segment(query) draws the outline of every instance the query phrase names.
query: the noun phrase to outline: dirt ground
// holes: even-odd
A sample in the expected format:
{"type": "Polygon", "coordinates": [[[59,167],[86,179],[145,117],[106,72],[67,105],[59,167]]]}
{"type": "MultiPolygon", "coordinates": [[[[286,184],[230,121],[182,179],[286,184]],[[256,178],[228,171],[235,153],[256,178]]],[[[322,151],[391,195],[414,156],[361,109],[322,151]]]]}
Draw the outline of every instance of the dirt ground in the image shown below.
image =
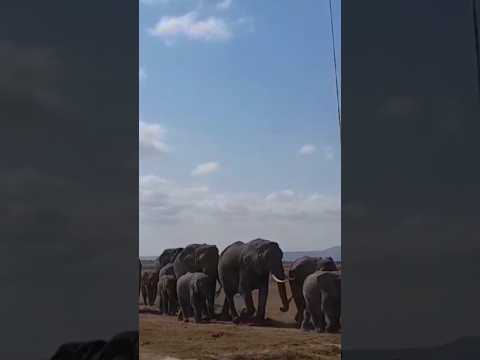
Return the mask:
{"type": "MultiPolygon", "coordinates": [[[[292,300],[289,312],[283,313],[279,310],[281,303],[276,285],[271,283],[267,307],[267,315],[271,326],[265,327],[242,325],[238,326],[227,322],[214,322],[207,324],[186,323],[178,321],[175,317],[156,315],[156,307],[146,307],[140,300],[140,360],[172,360],[176,359],[189,360],[205,360],[209,359],[240,360],[321,359],[341,359],[341,334],[328,334],[306,333],[295,328],[293,320],[295,315],[296,309],[292,300]]],[[[220,312],[223,299],[223,294],[216,299],[216,312],[220,312]]],[[[257,292],[253,292],[256,303],[257,292]]],[[[287,291],[290,297],[289,289],[287,284],[287,291]]],[[[241,302],[237,306],[241,309],[241,302]]]]}

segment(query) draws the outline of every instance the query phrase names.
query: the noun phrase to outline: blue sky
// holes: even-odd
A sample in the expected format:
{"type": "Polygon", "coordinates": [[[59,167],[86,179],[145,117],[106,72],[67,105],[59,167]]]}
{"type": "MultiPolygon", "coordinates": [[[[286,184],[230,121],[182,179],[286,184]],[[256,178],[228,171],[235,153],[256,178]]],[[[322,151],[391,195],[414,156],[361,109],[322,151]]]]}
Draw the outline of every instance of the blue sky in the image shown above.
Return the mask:
{"type": "MultiPolygon", "coordinates": [[[[234,241],[265,237],[279,242],[284,250],[315,250],[340,244],[340,151],[334,77],[331,49],[329,6],[327,0],[280,1],[272,0],[140,0],[140,255],[154,255],[167,247],[195,242],[215,243],[221,248],[234,241]]],[[[337,60],[340,65],[340,1],[333,0],[337,60]]]]}

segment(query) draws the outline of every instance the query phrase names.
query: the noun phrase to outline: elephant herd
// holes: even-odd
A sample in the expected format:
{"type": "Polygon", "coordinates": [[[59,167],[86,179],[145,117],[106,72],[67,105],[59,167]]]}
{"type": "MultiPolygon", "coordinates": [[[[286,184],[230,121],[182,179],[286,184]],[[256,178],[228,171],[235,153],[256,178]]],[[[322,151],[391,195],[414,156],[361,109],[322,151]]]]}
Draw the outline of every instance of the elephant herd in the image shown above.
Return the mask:
{"type": "Polygon", "coordinates": [[[283,253],[277,242],[261,239],[256,239],[245,243],[239,241],[228,246],[219,254],[217,246],[204,244],[192,244],[182,248],[166,249],[156,260],[155,270],[142,273],[142,265],[139,259],[139,291],[142,295],[144,303],[153,306],[158,294],[159,304],[159,313],[167,315],[177,315],[179,320],[188,321],[192,316],[195,322],[207,322],[212,319],[231,321],[237,324],[244,322],[259,324],[263,323],[265,319],[270,277],[276,282],[282,305],[280,310],[287,313],[292,298],[297,308],[295,318],[296,326],[306,331],[313,330],[320,332],[336,332],[340,330],[341,304],[341,274],[332,258],[301,257],[292,263],[286,275],[283,262],[283,253]],[[225,297],[221,313],[215,314],[214,309],[215,299],[223,289],[225,297]],[[234,299],[235,294],[240,294],[246,307],[239,314],[235,306],[234,299]],[[258,306],[255,310],[252,294],[252,290],[258,290],[258,306]],[[289,283],[292,295],[289,300],[287,296],[286,283],[289,283]]]}

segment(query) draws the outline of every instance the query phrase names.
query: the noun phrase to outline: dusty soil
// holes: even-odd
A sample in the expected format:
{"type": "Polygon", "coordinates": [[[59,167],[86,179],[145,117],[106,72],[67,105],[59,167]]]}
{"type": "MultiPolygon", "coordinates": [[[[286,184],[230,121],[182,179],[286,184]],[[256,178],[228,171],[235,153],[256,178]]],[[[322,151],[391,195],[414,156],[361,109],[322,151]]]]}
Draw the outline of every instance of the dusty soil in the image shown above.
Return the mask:
{"type": "MultiPolygon", "coordinates": [[[[296,312],[295,304],[291,302],[289,312],[283,313],[279,311],[281,303],[275,283],[271,284],[267,307],[267,316],[269,320],[269,327],[262,327],[243,325],[238,326],[227,322],[214,322],[207,324],[186,323],[177,321],[176,317],[164,316],[156,314],[156,307],[146,307],[140,300],[140,360],[168,359],[197,360],[217,359],[232,360],[263,359],[267,360],[314,359],[341,359],[341,334],[328,334],[306,333],[295,328],[293,320],[296,312]]],[[[223,294],[217,298],[217,307],[216,312],[220,312],[223,299],[223,294]]],[[[256,303],[257,292],[253,292],[256,303]]],[[[241,308],[241,302],[237,306],[241,308]]]]}

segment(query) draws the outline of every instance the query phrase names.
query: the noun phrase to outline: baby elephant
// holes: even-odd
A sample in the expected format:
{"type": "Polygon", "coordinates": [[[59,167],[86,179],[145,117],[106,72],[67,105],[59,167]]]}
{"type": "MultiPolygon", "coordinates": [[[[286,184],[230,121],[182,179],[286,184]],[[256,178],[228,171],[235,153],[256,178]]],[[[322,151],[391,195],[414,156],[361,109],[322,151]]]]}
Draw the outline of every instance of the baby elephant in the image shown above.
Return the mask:
{"type": "Polygon", "coordinates": [[[304,282],[303,289],[303,293],[305,300],[304,318],[302,326],[303,330],[311,330],[312,326],[310,320],[313,320],[313,326],[317,332],[337,332],[340,328],[341,302],[341,274],[338,272],[317,271],[307,276],[304,282]]]}
{"type": "Polygon", "coordinates": [[[205,320],[209,321],[212,316],[209,312],[209,306],[214,304],[207,304],[211,287],[210,280],[206,274],[198,272],[192,273],[188,272],[177,279],[177,293],[180,310],[178,317],[179,320],[183,319],[186,323],[192,315],[196,323],[202,322],[202,315],[206,314],[205,320]]]}
{"type": "Polygon", "coordinates": [[[175,276],[171,275],[162,275],[159,279],[158,285],[159,301],[159,313],[167,315],[176,315],[177,311],[177,297],[176,290],[177,282],[175,276]]]}

